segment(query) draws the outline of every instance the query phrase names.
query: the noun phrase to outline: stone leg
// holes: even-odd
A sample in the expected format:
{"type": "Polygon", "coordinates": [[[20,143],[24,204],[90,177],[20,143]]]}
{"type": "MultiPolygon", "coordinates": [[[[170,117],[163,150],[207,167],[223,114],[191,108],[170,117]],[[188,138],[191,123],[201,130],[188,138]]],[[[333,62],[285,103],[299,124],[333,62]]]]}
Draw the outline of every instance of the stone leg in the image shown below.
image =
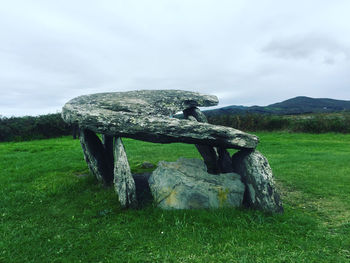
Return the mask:
{"type": "MultiPolygon", "coordinates": [[[[233,172],[231,158],[227,150],[223,148],[219,148],[203,145],[195,145],[201,155],[207,167],[208,173],[216,174],[223,173],[228,173],[233,172]]],[[[183,111],[185,119],[193,120],[206,123],[208,122],[206,117],[198,108],[194,107],[193,108],[189,108],[183,111]]]]}
{"type": "Polygon", "coordinates": [[[228,151],[224,148],[219,147],[217,148],[218,156],[218,164],[220,172],[221,173],[232,173],[233,171],[232,162],[231,157],[228,151]]]}
{"type": "Polygon", "coordinates": [[[100,140],[98,136],[93,132],[87,129],[81,129],[80,134],[80,140],[84,155],[85,160],[87,163],[90,170],[95,176],[98,180],[102,182],[107,186],[111,184],[113,180],[113,168],[112,164],[108,160],[105,149],[100,140]]]}
{"type": "Polygon", "coordinates": [[[135,182],[132,176],[130,168],[127,157],[121,138],[117,137],[115,140],[114,155],[114,186],[119,198],[120,203],[122,207],[137,207],[136,190],[135,182]]]}
{"type": "Polygon", "coordinates": [[[198,151],[201,155],[207,168],[207,172],[213,174],[218,174],[220,173],[220,169],[218,163],[218,155],[216,147],[214,147],[203,145],[195,145],[198,151]]]}
{"type": "Polygon", "coordinates": [[[113,178],[113,168],[112,163],[108,162],[108,158],[107,158],[105,150],[98,136],[93,132],[87,129],[81,129],[80,134],[80,140],[84,155],[85,160],[87,163],[89,168],[92,173],[99,181],[103,182],[106,187],[112,184],[113,178]]]}
{"type": "Polygon", "coordinates": [[[234,171],[235,172],[241,175],[242,181],[246,187],[243,203],[246,207],[252,208],[269,212],[283,213],[283,208],[279,193],[276,188],[271,168],[267,160],[261,153],[256,150],[241,150],[232,156],[232,160],[234,171]]]}

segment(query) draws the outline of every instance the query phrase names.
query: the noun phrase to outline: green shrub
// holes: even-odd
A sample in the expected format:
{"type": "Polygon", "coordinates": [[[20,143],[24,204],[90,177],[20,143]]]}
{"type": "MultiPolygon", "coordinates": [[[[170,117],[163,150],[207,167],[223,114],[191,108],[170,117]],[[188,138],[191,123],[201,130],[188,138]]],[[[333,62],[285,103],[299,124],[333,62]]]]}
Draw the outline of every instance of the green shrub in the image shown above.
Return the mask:
{"type": "Polygon", "coordinates": [[[42,115],[36,117],[28,116],[22,117],[0,118],[0,141],[20,141],[38,139],[58,137],[65,135],[68,135],[72,133],[72,127],[64,122],[61,117],[60,112],[55,114],[42,115]]]}

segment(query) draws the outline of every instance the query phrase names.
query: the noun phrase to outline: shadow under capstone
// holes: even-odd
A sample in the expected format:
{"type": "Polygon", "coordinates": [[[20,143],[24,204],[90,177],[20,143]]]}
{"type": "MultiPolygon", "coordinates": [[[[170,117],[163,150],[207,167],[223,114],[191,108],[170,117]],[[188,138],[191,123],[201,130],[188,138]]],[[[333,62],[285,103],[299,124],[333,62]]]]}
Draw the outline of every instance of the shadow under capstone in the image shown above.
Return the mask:
{"type": "Polygon", "coordinates": [[[136,195],[138,206],[138,208],[142,208],[152,203],[153,199],[149,185],[148,180],[151,174],[151,172],[147,172],[149,173],[137,173],[132,175],[133,178],[135,182],[136,191],[136,195]]]}

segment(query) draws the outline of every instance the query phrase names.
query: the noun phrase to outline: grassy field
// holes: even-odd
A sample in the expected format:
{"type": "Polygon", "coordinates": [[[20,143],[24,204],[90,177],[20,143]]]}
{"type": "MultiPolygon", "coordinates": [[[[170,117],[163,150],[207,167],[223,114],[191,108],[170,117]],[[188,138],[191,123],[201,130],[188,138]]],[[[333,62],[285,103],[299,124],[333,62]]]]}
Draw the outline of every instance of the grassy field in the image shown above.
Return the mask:
{"type": "MultiPolygon", "coordinates": [[[[92,176],[86,176],[88,172],[78,141],[67,137],[56,139],[0,144],[0,262],[210,262],[350,262],[350,134],[320,134],[258,133],[261,142],[258,148],[269,159],[284,201],[285,213],[281,215],[271,215],[244,209],[194,210],[188,211],[163,211],[150,205],[138,210],[121,210],[113,189],[106,189],[99,185],[92,176]]],[[[179,157],[200,157],[193,146],[181,144],[164,145],[125,140],[125,145],[133,171],[141,171],[140,164],[145,161],[156,163],[160,160],[174,161],[179,157]]]]}

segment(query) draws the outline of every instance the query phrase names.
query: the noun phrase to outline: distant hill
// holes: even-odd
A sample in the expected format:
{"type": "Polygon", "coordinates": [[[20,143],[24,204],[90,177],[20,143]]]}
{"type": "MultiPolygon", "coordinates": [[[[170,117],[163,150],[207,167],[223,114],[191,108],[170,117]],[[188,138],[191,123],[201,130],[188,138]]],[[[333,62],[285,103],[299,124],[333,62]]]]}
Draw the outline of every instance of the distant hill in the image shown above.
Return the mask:
{"type": "Polygon", "coordinates": [[[269,114],[288,115],[295,114],[318,113],[328,113],[346,111],[350,111],[350,101],[339,100],[324,98],[312,98],[303,96],[299,96],[277,103],[271,104],[267,106],[249,106],[251,107],[233,105],[217,109],[204,111],[207,116],[211,116],[225,114],[243,114],[248,113],[269,114]]]}

